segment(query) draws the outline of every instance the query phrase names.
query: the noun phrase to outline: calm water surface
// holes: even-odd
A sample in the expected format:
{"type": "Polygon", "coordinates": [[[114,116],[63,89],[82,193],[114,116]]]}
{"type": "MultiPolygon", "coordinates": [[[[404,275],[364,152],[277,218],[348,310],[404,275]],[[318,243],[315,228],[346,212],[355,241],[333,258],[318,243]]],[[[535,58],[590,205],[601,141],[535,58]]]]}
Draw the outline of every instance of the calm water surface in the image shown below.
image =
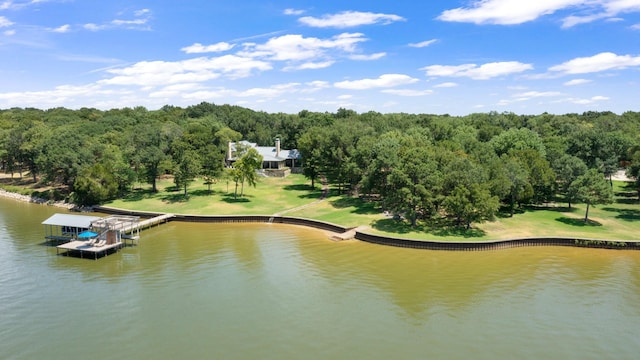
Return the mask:
{"type": "Polygon", "coordinates": [[[0,199],[0,359],[174,359],[213,358],[236,359],[339,359],[417,359],[421,358],[474,359],[636,359],[640,351],[640,252],[549,247],[525,248],[483,252],[443,252],[383,247],[354,241],[337,243],[328,240],[324,232],[300,227],[260,224],[227,225],[171,223],[142,232],[140,245],[96,261],[55,255],[56,249],[42,245],[44,229],[39,223],[60,209],[0,199]]]}

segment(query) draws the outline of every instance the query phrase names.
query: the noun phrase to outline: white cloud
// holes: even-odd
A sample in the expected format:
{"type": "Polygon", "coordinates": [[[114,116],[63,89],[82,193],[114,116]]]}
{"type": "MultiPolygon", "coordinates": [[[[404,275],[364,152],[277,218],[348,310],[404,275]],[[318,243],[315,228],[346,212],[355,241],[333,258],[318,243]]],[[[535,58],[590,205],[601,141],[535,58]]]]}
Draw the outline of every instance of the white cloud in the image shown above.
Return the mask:
{"type": "Polygon", "coordinates": [[[542,92],[538,91],[527,91],[529,92],[524,92],[513,94],[510,99],[503,99],[498,102],[498,105],[504,106],[513,103],[526,101],[537,98],[552,97],[556,97],[564,95],[561,92],[551,91],[542,92]]]}
{"type": "Polygon", "coordinates": [[[272,69],[269,63],[253,59],[240,57],[235,55],[226,55],[220,57],[208,58],[204,57],[175,62],[159,61],[144,61],[125,68],[116,68],[107,70],[113,77],[99,81],[100,84],[117,85],[156,86],[171,84],[205,82],[225,75],[230,78],[236,78],[247,77],[255,71],[264,71],[272,69]]]}
{"type": "Polygon", "coordinates": [[[598,72],[610,70],[618,70],[633,67],[640,66],[640,56],[623,55],[619,55],[609,52],[603,52],[590,57],[582,57],[573,59],[558,65],[553,66],[549,68],[550,71],[561,72],[567,74],[581,74],[598,72]]]}
{"type": "Polygon", "coordinates": [[[400,96],[413,97],[429,95],[433,94],[433,90],[423,90],[401,89],[386,89],[381,91],[381,92],[400,96]]]}
{"type": "Polygon", "coordinates": [[[309,16],[300,18],[299,21],[307,26],[325,28],[325,27],[338,28],[345,28],[376,24],[389,24],[393,22],[402,21],[406,20],[402,17],[397,15],[366,12],[350,11],[340,12],[342,13],[324,15],[319,18],[309,16]]]}
{"type": "Polygon", "coordinates": [[[8,27],[13,25],[14,23],[7,18],[3,16],[0,16],[0,28],[4,27],[8,27]]]}
{"type": "Polygon", "coordinates": [[[479,66],[475,64],[449,65],[433,65],[422,68],[419,70],[425,70],[427,76],[446,77],[467,77],[478,80],[484,80],[496,77],[518,73],[528,70],[533,69],[532,65],[510,60],[509,62],[499,62],[487,63],[479,66]]]}
{"type": "Polygon", "coordinates": [[[580,85],[592,82],[592,80],[584,79],[573,79],[568,81],[567,81],[562,85],[569,86],[573,86],[580,85]]]}
{"type": "Polygon", "coordinates": [[[167,86],[157,91],[150,92],[149,95],[150,98],[171,98],[176,97],[185,92],[194,92],[203,88],[202,84],[196,83],[184,83],[180,84],[176,84],[167,86]]]}
{"type": "Polygon", "coordinates": [[[559,100],[558,102],[567,102],[575,104],[583,105],[587,105],[603,101],[609,100],[609,98],[604,96],[594,96],[590,98],[567,98],[559,100]]]}
{"type": "Polygon", "coordinates": [[[589,23],[607,17],[607,15],[603,13],[595,14],[583,16],[575,16],[571,15],[563,19],[561,28],[569,28],[580,24],[589,23]]]}
{"type": "Polygon", "coordinates": [[[442,83],[434,85],[435,88],[448,88],[457,87],[458,85],[457,83],[453,82],[445,82],[443,83],[442,83]]]}
{"type": "Polygon", "coordinates": [[[318,80],[316,81],[306,82],[308,83],[304,84],[314,88],[328,88],[331,86],[329,82],[325,81],[318,80]]]}
{"type": "Polygon", "coordinates": [[[444,21],[473,23],[478,24],[491,24],[508,25],[519,24],[535,20],[543,16],[552,14],[562,10],[569,11],[575,11],[575,13],[564,18],[561,26],[565,28],[605,18],[614,18],[619,14],[623,13],[640,11],[640,2],[636,0],[544,0],[532,1],[510,0],[474,0],[469,7],[461,7],[443,11],[437,19],[444,21]]]}
{"type": "Polygon", "coordinates": [[[475,0],[469,8],[457,8],[444,11],[438,18],[439,20],[455,22],[468,22],[478,24],[498,24],[503,25],[518,24],[534,20],[541,16],[550,14],[556,11],[564,8],[581,4],[585,0],[545,0],[531,1],[509,0],[475,0]]]}
{"type": "Polygon", "coordinates": [[[99,31],[107,28],[107,26],[105,25],[98,25],[94,23],[87,23],[83,25],[83,28],[90,31],[99,31]]]}
{"type": "Polygon", "coordinates": [[[140,10],[133,11],[133,19],[115,19],[109,22],[101,24],[89,23],[84,24],[83,28],[90,31],[98,31],[111,29],[118,28],[123,28],[133,30],[150,30],[150,26],[148,24],[151,19],[151,11],[148,9],[142,9],[140,10]]]}
{"type": "Polygon", "coordinates": [[[12,36],[16,34],[16,31],[14,30],[7,30],[2,33],[6,36],[12,36]]]}
{"type": "Polygon", "coordinates": [[[137,17],[142,17],[151,13],[151,11],[152,10],[144,8],[146,9],[142,9],[134,11],[134,15],[137,17]]]}
{"type": "Polygon", "coordinates": [[[147,24],[148,20],[149,19],[137,19],[129,20],[115,19],[111,21],[111,25],[112,24],[118,27],[123,26],[133,28],[136,26],[143,25],[147,24]]]}
{"type": "Polygon", "coordinates": [[[374,88],[392,87],[414,83],[419,81],[419,80],[403,74],[384,74],[376,79],[364,79],[349,81],[343,81],[334,83],[334,87],[338,88],[356,90],[364,90],[374,88]]]}
{"type": "Polygon", "coordinates": [[[342,100],[347,100],[353,98],[353,95],[347,94],[343,94],[345,95],[339,95],[337,98],[337,99],[342,100]]]}
{"type": "Polygon", "coordinates": [[[640,23],[636,24],[635,24],[629,27],[633,30],[640,30],[640,23]]]}
{"type": "Polygon", "coordinates": [[[351,54],[348,58],[352,60],[363,61],[377,60],[387,55],[386,54],[385,52],[378,52],[380,53],[376,53],[367,55],[362,54],[352,55],[351,54]]]}
{"type": "Polygon", "coordinates": [[[306,11],[304,10],[295,9],[291,8],[287,8],[289,9],[285,9],[283,13],[286,15],[300,15],[304,13],[306,11]]]}
{"type": "Polygon", "coordinates": [[[1,3],[0,4],[0,10],[17,10],[33,5],[43,3],[50,2],[50,0],[32,0],[22,1],[16,2],[12,0],[6,0],[1,3]]]}
{"type": "Polygon", "coordinates": [[[182,94],[182,97],[186,99],[200,99],[223,98],[247,98],[272,99],[286,94],[299,92],[300,83],[286,83],[284,84],[276,84],[269,87],[257,87],[244,90],[238,90],[221,88],[215,89],[197,91],[182,94]]]}
{"type": "Polygon", "coordinates": [[[549,91],[545,92],[533,91],[529,91],[527,92],[514,94],[513,97],[519,101],[527,100],[532,98],[547,97],[554,97],[562,95],[562,93],[561,92],[549,91]]]}
{"type": "Polygon", "coordinates": [[[428,40],[417,43],[411,43],[407,45],[411,47],[420,48],[427,47],[437,42],[439,40],[435,39],[430,39],[432,40],[428,40]]]}
{"type": "Polygon", "coordinates": [[[358,50],[357,44],[368,40],[360,33],[343,33],[327,39],[323,39],[314,37],[306,37],[296,34],[292,34],[271,38],[265,44],[244,43],[244,50],[238,53],[241,57],[260,58],[270,61],[283,61],[288,63],[284,70],[309,69],[314,69],[326,67],[331,65],[335,62],[335,58],[350,54],[358,50]]]}
{"type": "Polygon", "coordinates": [[[198,53],[202,53],[223,52],[231,49],[235,46],[226,42],[219,42],[219,43],[208,45],[203,45],[199,43],[195,43],[192,45],[183,48],[180,50],[188,54],[198,53]]]}
{"type": "Polygon", "coordinates": [[[284,68],[283,67],[283,71],[304,70],[309,70],[320,69],[329,67],[335,63],[334,61],[325,61],[323,62],[308,62],[295,66],[288,66],[284,68]]]}
{"type": "Polygon", "coordinates": [[[278,84],[271,86],[267,88],[253,88],[243,91],[235,93],[237,97],[253,97],[272,98],[280,96],[286,93],[296,92],[300,84],[301,83],[288,83],[284,84],[278,84]]]}
{"type": "MultiPolygon", "coordinates": [[[[0,93],[0,100],[7,106],[32,106],[41,108],[47,106],[60,106],[60,104],[68,104],[67,106],[84,104],[88,101],[94,101],[96,98],[113,96],[118,93],[111,90],[104,89],[100,86],[95,84],[81,86],[67,85],[56,86],[53,90],[37,91],[20,92],[0,93]]],[[[121,90],[120,94],[126,93],[121,90]]]]}
{"type": "Polygon", "coordinates": [[[59,27],[51,29],[51,32],[60,33],[66,33],[70,31],[71,30],[71,26],[68,24],[66,24],[59,27]]]}

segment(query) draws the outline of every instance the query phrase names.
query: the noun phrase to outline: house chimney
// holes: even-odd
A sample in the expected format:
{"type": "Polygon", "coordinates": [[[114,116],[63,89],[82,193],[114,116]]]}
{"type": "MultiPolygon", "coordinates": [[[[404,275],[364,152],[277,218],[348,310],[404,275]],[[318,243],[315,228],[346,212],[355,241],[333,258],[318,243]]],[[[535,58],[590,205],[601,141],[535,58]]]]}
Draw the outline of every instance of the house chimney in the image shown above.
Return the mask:
{"type": "Polygon", "coordinates": [[[275,143],[276,157],[280,157],[280,139],[278,138],[276,138],[275,143]]]}
{"type": "Polygon", "coordinates": [[[227,161],[233,160],[232,159],[232,142],[230,141],[228,142],[227,157],[227,161]]]}

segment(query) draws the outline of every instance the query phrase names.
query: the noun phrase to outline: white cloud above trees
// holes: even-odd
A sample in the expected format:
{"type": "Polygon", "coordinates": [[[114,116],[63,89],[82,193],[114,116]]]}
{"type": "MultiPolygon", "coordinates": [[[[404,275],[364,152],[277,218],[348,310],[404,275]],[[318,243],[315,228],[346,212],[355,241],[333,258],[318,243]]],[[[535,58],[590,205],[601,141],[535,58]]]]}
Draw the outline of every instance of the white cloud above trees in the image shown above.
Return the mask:
{"type": "Polygon", "coordinates": [[[339,29],[369,25],[380,24],[384,25],[400,21],[406,21],[403,17],[397,15],[367,12],[351,11],[345,11],[334,14],[327,14],[320,17],[305,16],[298,19],[299,22],[310,27],[327,28],[339,28],[339,29]]]}
{"type": "Polygon", "coordinates": [[[514,61],[509,61],[507,62],[498,62],[486,63],[481,65],[473,64],[449,65],[432,65],[424,67],[420,69],[425,71],[427,76],[434,77],[467,77],[476,80],[486,80],[497,77],[524,72],[525,71],[533,69],[533,65],[514,61]]]}
{"type": "Polygon", "coordinates": [[[356,80],[350,80],[337,82],[333,85],[337,88],[355,90],[363,90],[375,88],[380,88],[393,87],[415,83],[419,81],[419,80],[404,74],[384,74],[374,79],[368,78],[356,80]]]}
{"type": "Polygon", "coordinates": [[[199,43],[195,43],[189,46],[180,49],[187,54],[202,53],[224,52],[232,49],[236,45],[225,42],[214,43],[216,44],[207,45],[203,45],[199,43]]]}
{"type": "Polygon", "coordinates": [[[469,6],[456,8],[443,11],[438,17],[439,20],[453,22],[464,22],[478,24],[513,25],[537,20],[541,17],[559,12],[572,12],[562,18],[562,28],[568,28],[580,24],[593,22],[600,19],[615,18],[621,14],[640,11],[640,1],[636,0],[542,0],[532,1],[510,0],[475,0],[469,6]]]}
{"type": "Polygon", "coordinates": [[[611,70],[618,70],[633,67],[640,67],[640,56],[624,55],[619,55],[609,52],[604,52],[588,57],[579,57],[565,62],[561,64],[550,67],[549,70],[553,72],[557,72],[565,74],[578,74],[593,73],[611,70]]]}

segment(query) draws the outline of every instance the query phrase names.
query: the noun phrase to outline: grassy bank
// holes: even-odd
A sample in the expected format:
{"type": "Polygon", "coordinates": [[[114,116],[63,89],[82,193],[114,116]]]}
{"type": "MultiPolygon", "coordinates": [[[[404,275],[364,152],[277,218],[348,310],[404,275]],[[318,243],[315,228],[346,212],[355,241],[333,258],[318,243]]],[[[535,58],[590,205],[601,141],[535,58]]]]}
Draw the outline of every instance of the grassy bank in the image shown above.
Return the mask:
{"type": "Polygon", "coordinates": [[[115,201],[106,205],[136,210],[149,210],[178,213],[203,214],[267,214],[283,213],[287,215],[321,220],[345,226],[369,225],[373,233],[417,239],[460,240],[482,240],[542,236],[559,236],[624,240],[640,239],[640,207],[635,198],[636,192],[624,182],[614,182],[616,199],[613,204],[591,207],[590,220],[586,225],[583,220],[585,208],[581,203],[568,208],[565,204],[556,204],[545,207],[527,207],[519,210],[513,218],[500,214],[495,221],[476,225],[469,230],[438,224],[420,223],[416,228],[384,216],[378,204],[344,196],[338,196],[335,191],[330,191],[325,201],[317,201],[321,195],[319,187],[313,190],[301,175],[293,175],[284,179],[262,178],[255,188],[245,187],[245,196],[233,199],[234,184],[223,182],[214,185],[210,194],[205,185],[194,183],[189,192],[190,196],[186,200],[181,192],[176,190],[170,180],[159,181],[159,193],[153,194],[146,187],[135,192],[125,199],[115,201]]]}
{"type": "MultiPolygon", "coordinates": [[[[213,185],[210,192],[201,180],[190,185],[187,198],[180,189],[176,189],[171,179],[158,180],[158,193],[151,192],[150,186],[143,184],[124,198],[110,202],[104,205],[133,210],[203,215],[224,215],[228,214],[249,215],[266,215],[281,214],[320,220],[351,227],[368,225],[373,233],[412,239],[461,240],[484,240],[542,236],[558,236],[620,240],[640,240],[640,205],[637,201],[635,190],[624,182],[614,182],[615,203],[590,208],[589,222],[585,224],[583,220],[585,209],[584,205],[578,204],[569,208],[564,204],[551,204],[546,207],[527,207],[519,210],[513,218],[500,213],[495,221],[475,225],[469,230],[453,227],[448,224],[419,223],[417,227],[411,227],[405,222],[397,221],[384,215],[377,203],[344,196],[338,196],[334,190],[328,192],[326,199],[318,201],[323,194],[318,184],[314,190],[302,175],[292,175],[286,178],[261,178],[255,188],[245,186],[243,196],[234,197],[234,183],[223,181],[213,185]]],[[[13,182],[6,181],[1,185],[8,191],[27,193],[33,192],[28,182],[24,179],[13,182]]]]}
{"type": "Polygon", "coordinates": [[[397,236],[412,239],[461,240],[474,240],[504,239],[520,237],[553,236],[629,240],[640,239],[640,205],[637,201],[635,190],[624,182],[614,180],[615,203],[591,207],[588,224],[584,222],[585,204],[575,204],[570,208],[565,204],[552,204],[548,206],[526,207],[519,210],[513,218],[502,213],[497,216],[495,221],[475,225],[469,230],[435,224],[420,223],[415,227],[411,227],[405,222],[400,222],[382,215],[380,209],[373,204],[354,199],[342,197],[330,197],[327,201],[296,211],[295,216],[305,217],[328,221],[347,226],[367,225],[371,226],[371,232],[391,236],[397,236]]]}
{"type": "Polygon", "coordinates": [[[182,189],[176,189],[171,179],[157,180],[158,193],[151,192],[151,187],[146,184],[135,190],[122,199],[110,202],[104,205],[133,210],[145,210],[183,214],[210,215],[236,214],[241,215],[269,215],[308,204],[320,198],[321,194],[320,189],[312,190],[303,177],[298,175],[293,175],[286,178],[260,178],[256,188],[245,185],[243,196],[239,185],[237,197],[234,196],[235,188],[234,182],[222,181],[212,185],[210,190],[202,181],[194,182],[188,189],[188,194],[186,198],[182,189]]]}

